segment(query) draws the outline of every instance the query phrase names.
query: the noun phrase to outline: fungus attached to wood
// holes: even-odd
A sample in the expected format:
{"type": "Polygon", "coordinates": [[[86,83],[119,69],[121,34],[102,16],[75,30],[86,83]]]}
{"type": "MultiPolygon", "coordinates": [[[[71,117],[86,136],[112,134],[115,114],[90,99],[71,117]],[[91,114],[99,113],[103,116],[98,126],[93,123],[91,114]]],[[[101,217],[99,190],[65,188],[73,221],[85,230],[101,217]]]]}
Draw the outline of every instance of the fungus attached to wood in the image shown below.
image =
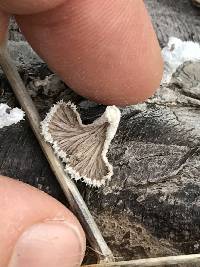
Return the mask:
{"type": "Polygon", "coordinates": [[[120,112],[118,108],[114,106],[108,106],[104,114],[92,123],[84,126],[75,106],[70,102],[66,103],[61,101],[54,105],[41,124],[42,128],[42,133],[46,141],[52,144],[55,152],[62,160],[66,164],[65,171],[67,172],[76,180],[82,179],[86,183],[90,185],[99,187],[109,180],[113,174],[113,166],[109,163],[106,155],[111,141],[116,133],[120,119],[120,112]]]}

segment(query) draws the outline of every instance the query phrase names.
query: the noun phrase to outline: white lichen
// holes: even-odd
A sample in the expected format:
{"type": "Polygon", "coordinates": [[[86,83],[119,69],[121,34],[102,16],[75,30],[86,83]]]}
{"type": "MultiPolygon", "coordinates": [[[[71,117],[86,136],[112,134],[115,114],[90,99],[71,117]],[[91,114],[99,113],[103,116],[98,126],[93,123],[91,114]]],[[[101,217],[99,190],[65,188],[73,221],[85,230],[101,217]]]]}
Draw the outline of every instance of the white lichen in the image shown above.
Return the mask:
{"type": "Polygon", "coordinates": [[[108,106],[104,114],[92,123],[87,125],[84,125],[76,109],[76,106],[70,102],[66,103],[61,101],[54,105],[41,124],[42,130],[42,134],[47,142],[51,143],[56,154],[61,158],[65,165],[65,171],[70,174],[73,179],[78,180],[82,180],[89,185],[98,187],[104,184],[108,179],[109,181],[113,173],[113,166],[108,162],[107,155],[110,144],[116,133],[120,119],[120,112],[118,108],[114,106],[108,106]]]}
{"type": "Polygon", "coordinates": [[[2,128],[6,126],[11,126],[9,125],[15,124],[19,122],[24,119],[24,116],[25,114],[21,109],[17,108],[11,108],[6,104],[1,103],[0,106],[0,128],[2,128]]]}
{"type": "Polygon", "coordinates": [[[174,37],[170,37],[168,44],[162,51],[162,55],[164,60],[164,73],[163,78],[161,84],[165,83],[169,83],[171,79],[173,74],[177,69],[180,66],[185,62],[188,61],[195,61],[193,62],[200,60],[200,46],[199,44],[192,41],[183,41],[179,39],[174,37]]]}

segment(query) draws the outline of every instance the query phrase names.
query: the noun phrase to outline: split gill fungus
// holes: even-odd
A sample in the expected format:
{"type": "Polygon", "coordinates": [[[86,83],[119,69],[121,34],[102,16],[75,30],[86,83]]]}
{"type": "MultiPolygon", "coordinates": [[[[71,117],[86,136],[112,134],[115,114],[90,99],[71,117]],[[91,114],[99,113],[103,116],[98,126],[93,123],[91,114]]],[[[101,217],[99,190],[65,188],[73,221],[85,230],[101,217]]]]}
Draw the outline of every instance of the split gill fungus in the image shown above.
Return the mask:
{"type": "Polygon", "coordinates": [[[109,180],[113,174],[113,166],[108,162],[107,155],[109,146],[116,133],[120,119],[120,110],[115,106],[108,106],[103,115],[92,123],[87,125],[83,124],[75,105],[70,102],[66,103],[61,101],[54,105],[44,120],[41,122],[42,134],[47,142],[48,142],[52,145],[55,152],[65,165],[65,171],[70,174],[73,179],[78,180],[82,180],[87,184],[92,186],[99,187],[109,180]]]}

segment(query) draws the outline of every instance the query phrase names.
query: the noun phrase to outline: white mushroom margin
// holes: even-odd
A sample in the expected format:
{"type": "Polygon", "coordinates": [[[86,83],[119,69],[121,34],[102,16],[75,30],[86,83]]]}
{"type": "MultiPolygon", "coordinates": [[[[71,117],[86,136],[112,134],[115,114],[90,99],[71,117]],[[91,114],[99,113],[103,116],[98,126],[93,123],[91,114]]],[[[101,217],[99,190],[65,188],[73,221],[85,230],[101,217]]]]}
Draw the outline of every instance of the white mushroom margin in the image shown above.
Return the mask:
{"type": "Polygon", "coordinates": [[[78,180],[83,180],[87,184],[95,187],[99,187],[105,184],[105,182],[110,180],[113,174],[113,167],[109,162],[107,158],[107,154],[110,144],[116,133],[120,120],[121,114],[119,109],[115,106],[108,106],[105,111],[103,115],[92,123],[93,124],[85,125],[83,124],[79,114],[75,105],[70,102],[66,103],[61,100],[51,108],[50,112],[48,113],[46,117],[41,123],[42,134],[47,142],[51,143],[57,156],[61,158],[63,163],[65,163],[65,172],[69,174],[73,179],[78,180]],[[69,107],[73,111],[80,126],[80,127],[84,127],[91,126],[97,127],[105,123],[109,123],[106,132],[106,137],[101,155],[102,158],[107,168],[108,168],[108,172],[106,176],[103,176],[101,180],[92,179],[88,177],[83,176],[71,167],[70,164],[68,155],[66,155],[66,152],[61,149],[58,144],[53,138],[49,130],[49,125],[51,122],[54,115],[61,106],[61,105],[65,105],[69,107]]]}

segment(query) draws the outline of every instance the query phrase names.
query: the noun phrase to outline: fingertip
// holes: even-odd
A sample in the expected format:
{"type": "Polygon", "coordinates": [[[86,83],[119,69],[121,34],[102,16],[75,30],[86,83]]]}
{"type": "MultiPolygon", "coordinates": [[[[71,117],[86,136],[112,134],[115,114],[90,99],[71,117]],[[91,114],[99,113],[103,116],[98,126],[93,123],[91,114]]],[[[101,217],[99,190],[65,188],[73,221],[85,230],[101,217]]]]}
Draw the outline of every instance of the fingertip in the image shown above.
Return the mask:
{"type": "Polygon", "coordinates": [[[143,102],[153,95],[159,87],[163,76],[164,63],[161,54],[159,45],[155,45],[151,48],[155,49],[153,55],[138,55],[139,61],[143,61],[145,63],[141,64],[135,58],[134,64],[122,70],[118,69],[116,76],[112,77],[108,76],[107,82],[103,88],[99,88],[98,84],[94,85],[92,90],[92,86],[90,87],[87,85],[83,88],[78,90],[80,94],[85,91],[86,95],[85,96],[91,100],[107,105],[115,105],[123,107],[143,102]],[[84,88],[91,88],[89,91],[84,90],[84,88]],[[120,70],[123,74],[120,74],[120,70]],[[108,79],[111,77],[112,80],[108,79]]]}
{"type": "Polygon", "coordinates": [[[155,50],[153,54],[153,55],[146,56],[141,54],[139,57],[144,62],[143,66],[139,67],[139,65],[136,59],[134,68],[133,69],[134,74],[129,72],[129,76],[132,76],[129,83],[130,87],[125,88],[123,93],[127,95],[127,96],[125,101],[121,101],[120,98],[115,101],[121,106],[124,106],[131,105],[143,102],[153,95],[159,87],[163,76],[164,63],[161,54],[159,45],[155,45],[151,48],[155,50]]]}

